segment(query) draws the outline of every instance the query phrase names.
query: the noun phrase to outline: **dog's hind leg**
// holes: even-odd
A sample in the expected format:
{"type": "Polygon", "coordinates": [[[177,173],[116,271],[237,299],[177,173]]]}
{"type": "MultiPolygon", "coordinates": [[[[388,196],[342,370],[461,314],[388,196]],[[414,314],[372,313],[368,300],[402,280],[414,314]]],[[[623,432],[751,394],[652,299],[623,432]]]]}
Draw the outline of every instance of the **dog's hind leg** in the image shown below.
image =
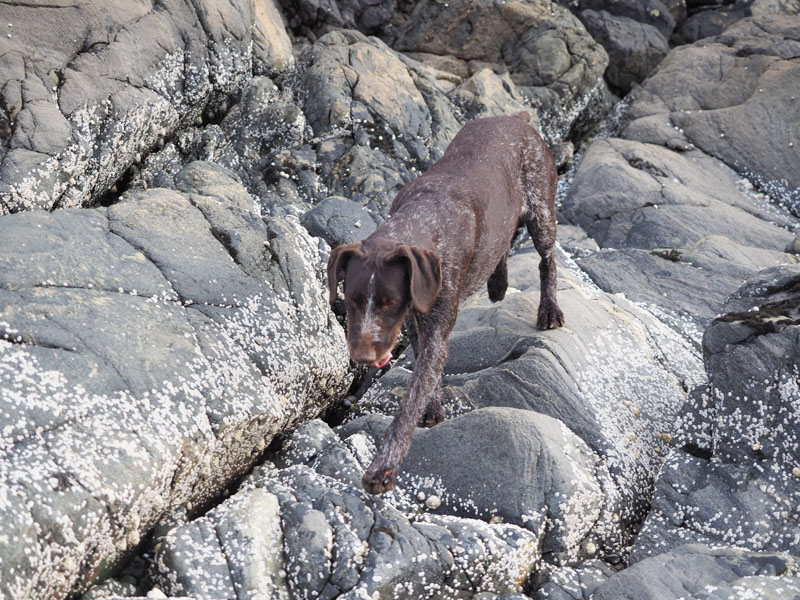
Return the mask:
{"type": "Polygon", "coordinates": [[[493,273],[489,278],[487,282],[487,286],[489,299],[493,302],[497,302],[503,299],[506,293],[508,286],[508,279],[507,266],[508,252],[506,252],[493,273]]]}
{"type": "Polygon", "coordinates": [[[548,160],[537,160],[535,164],[546,164],[545,168],[537,172],[529,169],[525,175],[525,202],[526,212],[523,219],[535,247],[541,258],[539,266],[540,280],[540,301],[537,318],[537,328],[542,329],[552,329],[564,325],[564,316],[556,301],[557,277],[554,250],[556,238],[556,225],[554,201],[556,188],[556,171],[548,150],[542,146],[538,151],[544,151],[548,160]]]}

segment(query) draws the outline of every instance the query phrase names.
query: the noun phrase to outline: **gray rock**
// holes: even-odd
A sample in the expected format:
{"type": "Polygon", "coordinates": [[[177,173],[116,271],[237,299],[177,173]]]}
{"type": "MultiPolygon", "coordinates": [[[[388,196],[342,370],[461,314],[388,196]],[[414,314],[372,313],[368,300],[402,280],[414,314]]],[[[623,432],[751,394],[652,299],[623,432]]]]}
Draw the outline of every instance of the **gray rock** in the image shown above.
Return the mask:
{"type": "MultiPolygon", "coordinates": [[[[614,532],[612,511],[618,508],[609,500],[613,483],[608,472],[587,445],[557,420],[530,410],[490,407],[473,411],[428,430],[417,429],[398,477],[399,491],[395,495],[400,506],[415,508],[425,502],[419,498],[437,497],[437,501],[425,509],[434,513],[517,525],[537,534],[543,556],[559,555],[565,560],[575,560],[579,556],[582,542],[590,537],[612,544],[614,532]]],[[[375,444],[379,443],[390,419],[374,416],[354,420],[342,427],[340,434],[346,441],[351,436],[370,436],[375,444]]]]}
{"type": "Polygon", "coordinates": [[[568,566],[555,567],[551,565],[544,564],[542,569],[536,574],[537,588],[533,596],[535,600],[589,600],[597,589],[601,585],[617,572],[611,565],[604,561],[591,558],[574,567],[568,566]]]}
{"type": "Polygon", "coordinates": [[[800,396],[797,371],[800,328],[797,315],[800,266],[769,269],[750,281],[726,303],[726,314],[713,321],[704,334],[703,345],[709,384],[695,391],[683,415],[684,443],[668,457],[657,482],[653,508],[633,549],[636,560],[668,550],[686,542],[733,544],[756,551],[794,551],[798,534],[797,517],[800,495],[800,475],[795,412],[800,396]]]}
{"type": "Polygon", "coordinates": [[[749,11],[745,6],[745,2],[736,2],[741,6],[712,7],[694,13],[681,23],[675,31],[671,40],[674,45],[690,44],[702,39],[716,36],[722,33],[733,24],[749,15],[749,11]]]}
{"type": "Polygon", "coordinates": [[[609,58],[609,64],[605,74],[606,79],[624,94],[647,77],[669,52],[669,46],[663,34],[653,25],[636,21],[628,17],[615,15],[605,11],[584,10],[579,16],[591,35],[605,48],[609,58]]]}
{"type": "Polygon", "coordinates": [[[87,206],[101,197],[131,165],[202,114],[204,110],[230,96],[241,93],[251,77],[254,63],[259,71],[276,73],[292,64],[287,37],[272,2],[235,4],[211,1],[200,7],[184,0],[169,0],[155,9],[146,3],[94,2],[57,8],[24,3],[3,5],[4,36],[0,37],[0,80],[7,82],[1,90],[3,114],[0,118],[0,213],[35,208],[87,206]]]}
{"type": "Polygon", "coordinates": [[[354,242],[363,239],[372,233],[377,226],[376,219],[362,206],[346,198],[335,196],[327,198],[303,215],[301,222],[311,235],[322,238],[333,247],[341,244],[354,242]]]}
{"type": "Polygon", "coordinates": [[[795,15],[800,15],[800,1],[796,0],[755,0],[749,7],[752,15],[756,16],[772,14],[795,15]]]}
{"type": "Polygon", "coordinates": [[[298,95],[303,99],[302,108],[313,136],[288,147],[275,149],[267,162],[266,179],[272,199],[268,201],[267,211],[273,212],[282,205],[291,204],[301,207],[300,214],[330,195],[340,195],[358,202],[377,214],[385,216],[397,190],[440,156],[462,123],[457,116],[457,109],[447,95],[460,80],[453,75],[432,69],[400,55],[375,38],[368,38],[355,31],[334,31],[322,37],[301,56],[302,74],[297,84],[298,95]]]}
{"type": "Polygon", "coordinates": [[[726,600],[730,598],[760,598],[766,600],[776,600],[792,597],[800,592],[800,582],[796,560],[788,554],[751,552],[740,548],[713,548],[698,544],[688,544],[642,561],[613,576],[605,583],[600,585],[591,597],[596,600],[658,600],[680,596],[689,600],[726,600]]]}
{"type": "Polygon", "coordinates": [[[394,2],[390,0],[302,0],[296,1],[280,0],[290,25],[295,32],[301,35],[319,36],[333,29],[358,29],[365,33],[374,33],[390,20],[394,13],[394,2]]]}
{"type": "MultiPolygon", "coordinates": [[[[683,4],[683,0],[679,2],[663,2],[659,0],[620,0],[613,2],[608,2],[604,0],[580,0],[572,5],[578,12],[579,18],[586,24],[580,13],[585,10],[598,11],[603,11],[619,17],[625,17],[642,24],[647,24],[656,28],[664,38],[668,39],[675,27],[677,18],[673,13],[675,8],[683,4]]],[[[685,3],[682,10],[685,17],[685,3]]]]}
{"type": "MultiPolygon", "coordinates": [[[[214,163],[234,172],[251,193],[263,200],[270,194],[262,176],[273,155],[285,147],[304,143],[306,136],[306,121],[289,88],[280,88],[269,78],[257,75],[248,84],[238,102],[229,109],[219,124],[188,126],[160,149],[147,155],[139,166],[129,169],[127,188],[175,187],[174,177],[189,163],[200,160],[214,163]]],[[[292,211],[270,211],[271,216],[285,216],[292,211]]]]}
{"type": "Polygon", "coordinates": [[[343,443],[324,423],[311,422],[289,440],[290,450],[281,459],[284,467],[264,477],[251,477],[237,494],[206,515],[170,532],[158,549],[157,562],[163,588],[171,594],[186,594],[196,598],[240,597],[245,590],[259,590],[271,598],[309,597],[342,598],[382,597],[387,598],[427,597],[435,593],[448,598],[466,598],[485,592],[494,595],[520,590],[539,557],[535,534],[519,527],[434,515],[410,518],[380,498],[366,495],[357,483],[352,485],[349,475],[329,470],[328,476],[320,473],[342,458],[356,466],[359,442],[343,443]],[[217,588],[211,570],[199,567],[213,561],[228,565],[228,588],[217,588]],[[203,537],[203,530],[225,531],[225,536],[203,537]]]}
{"type": "MultiPolygon", "coordinates": [[[[800,221],[752,190],[752,186],[723,164],[697,150],[678,152],[660,145],[610,138],[590,144],[574,174],[572,185],[563,203],[562,212],[569,220],[581,226],[604,250],[596,253],[581,251],[575,258],[580,267],[605,291],[625,294],[633,300],[658,306],[704,327],[718,313],[725,298],[736,290],[741,281],[762,268],[797,262],[797,258],[784,252],[794,237],[790,229],[800,226],[800,221]]],[[[635,121],[626,131],[648,141],[664,140],[664,133],[656,126],[648,133],[635,121]]]]}
{"type": "MultiPolygon", "coordinates": [[[[674,428],[675,414],[686,398],[683,389],[700,382],[700,362],[694,347],[661,320],[621,298],[605,294],[575,276],[575,263],[561,262],[559,273],[559,302],[566,316],[567,326],[552,332],[539,332],[534,325],[539,288],[535,276],[538,257],[528,245],[509,260],[509,291],[503,302],[491,304],[483,291],[462,305],[451,339],[449,357],[443,380],[444,407],[450,417],[481,407],[503,407],[532,410],[561,421],[589,447],[601,465],[611,473],[614,483],[604,493],[612,522],[598,526],[598,534],[606,546],[620,547],[630,524],[644,516],[648,507],[643,494],[652,481],[667,449],[666,441],[674,428]]],[[[351,415],[392,414],[409,381],[409,359],[400,361],[359,401],[351,415]]],[[[463,461],[463,452],[459,459],[467,469],[478,460],[463,461]]],[[[428,452],[438,459],[443,452],[428,452]]]]}
{"type": "Polygon", "coordinates": [[[666,144],[668,139],[680,135],[690,144],[719,159],[748,178],[777,202],[800,216],[800,169],[800,147],[793,132],[800,121],[800,111],[795,110],[800,72],[796,59],[800,52],[800,16],[772,15],[748,18],[740,21],[720,35],[692,45],[675,48],[639,90],[632,94],[628,123],[621,134],[628,139],[666,144]],[[654,139],[653,122],[661,122],[659,140],[654,139]]]}
{"type": "Polygon", "coordinates": [[[417,4],[400,34],[396,47],[404,51],[448,55],[464,60],[506,65],[515,84],[531,96],[539,107],[539,118],[547,141],[559,141],[589,104],[604,93],[597,83],[607,63],[607,58],[601,47],[588,35],[578,20],[558,4],[508,3],[497,0],[472,0],[450,4],[429,0],[423,0],[417,4]]]}
{"type": "Polygon", "coordinates": [[[128,192],[123,201],[108,208],[19,213],[0,217],[0,411],[4,417],[0,438],[0,487],[9,492],[0,498],[0,591],[8,598],[51,598],[78,591],[110,569],[156,522],[181,509],[193,513],[248,467],[277,432],[319,411],[326,401],[346,389],[350,381],[342,331],[326,307],[318,247],[294,220],[261,219],[250,196],[225,169],[193,163],[175,178],[183,193],[167,190],[128,192]]]}

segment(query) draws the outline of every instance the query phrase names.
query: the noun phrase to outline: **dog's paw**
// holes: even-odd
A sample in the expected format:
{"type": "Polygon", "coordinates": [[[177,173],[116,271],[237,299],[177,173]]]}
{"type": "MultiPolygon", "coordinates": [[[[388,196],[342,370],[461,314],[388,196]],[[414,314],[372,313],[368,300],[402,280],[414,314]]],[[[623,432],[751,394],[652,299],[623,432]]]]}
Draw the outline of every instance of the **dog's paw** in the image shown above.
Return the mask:
{"type": "Polygon", "coordinates": [[[429,428],[434,427],[445,420],[445,412],[441,402],[430,403],[417,424],[422,427],[429,428]]]}
{"type": "Polygon", "coordinates": [[[384,492],[394,489],[396,483],[397,473],[397,469],[385,468],[381,467],[379,468],[374,465],[370,465],[362,478],[362,484],[365,490],[371,494],[378,495],[384,492]]]}
{"type": "Polygon", "coordinates": [[[504,299],[508,288],[507,281],[505,285],[494,283],[490,278],[487,288],[489,298],[491,302],[498,302],[504,299]]]}
{"type": "Polygon", "coordinates": [[[564,317],[563,313],[556,303],[548,303],[540,305],[537,321],[537,328],[541,330],[553,329],[563,326],[564,322],[564,317]]]}

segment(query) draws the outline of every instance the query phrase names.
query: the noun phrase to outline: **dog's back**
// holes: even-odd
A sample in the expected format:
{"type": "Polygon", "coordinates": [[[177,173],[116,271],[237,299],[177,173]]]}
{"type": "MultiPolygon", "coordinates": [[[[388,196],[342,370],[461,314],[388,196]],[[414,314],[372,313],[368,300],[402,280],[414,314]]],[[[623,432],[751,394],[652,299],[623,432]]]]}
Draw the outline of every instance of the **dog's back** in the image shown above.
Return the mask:
{"type": "Polygon", "coordinates": [[[435,230],[433,236],[441,240],[437,247],[445,269],[449,266],[465,271],[461,293],[463,298],[477,290],[488,278],[508,250],[521,217],[530,215],[537,204],[550,202],[551,208],[556,184],[556,170],[552,156],[541,138],[528,123],[530,116],[524,112],[516,115],[480,119],[467,123],[454,138],[441,159],[424,174],[403,187],[392,204],[389,221],[403,221],[395,226],[404,231],[396,233],[413,244],[413,233],[404,228],[405,222],[415,222],[414,229],[435,230]]]}

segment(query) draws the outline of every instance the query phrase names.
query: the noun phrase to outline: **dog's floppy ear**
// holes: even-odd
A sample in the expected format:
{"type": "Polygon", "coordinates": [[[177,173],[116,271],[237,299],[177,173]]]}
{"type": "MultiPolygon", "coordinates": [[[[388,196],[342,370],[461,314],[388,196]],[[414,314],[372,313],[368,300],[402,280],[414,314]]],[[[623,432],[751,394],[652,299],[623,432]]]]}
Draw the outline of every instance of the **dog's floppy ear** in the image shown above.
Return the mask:
{"type": "Polygon", "coordinates": [[[414,309],[423,314],[428,313],[432,307],[441,290],[442,284],[442,273],[441,258],[434,252],[415,246],[401,245],[397,251],[397,255],[406,257],[410,265],[410,295],[414,309]]]}
{"type": "Polygon", "coordinates": [[[338,283],[341,278],[342,271],[344,270],[350,258],[354,255],[363,255],[361,248],[361,242],[355,242],[353,243],[340,245],[333,249],[330,255],[327,266],[327,275],[329,291],[329,301],[332,307],[337,298],[337,293],[338,283]]]}

